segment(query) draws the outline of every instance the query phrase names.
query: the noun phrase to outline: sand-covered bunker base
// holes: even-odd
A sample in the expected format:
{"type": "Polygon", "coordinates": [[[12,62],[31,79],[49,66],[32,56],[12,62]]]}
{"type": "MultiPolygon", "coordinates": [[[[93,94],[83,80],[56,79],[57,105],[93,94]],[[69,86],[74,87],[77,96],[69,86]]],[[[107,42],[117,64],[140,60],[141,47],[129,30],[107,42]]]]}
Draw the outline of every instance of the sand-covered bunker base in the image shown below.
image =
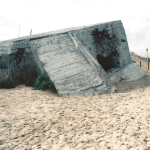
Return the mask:
{"type": "MultiPolygon", "coordinates": [[[[82,149],[91,150],[103,150],[107,149],[114,150],[146,150],[150,149],[150,73],[147,71],[147,77],[136,81],[119,83],[115,84],[118,89],[117,93],[94,96],[82,97],[69,97],[65,98],[59,97],[54,93],[48,90],[44,91],[37,90],[33,90],[29,87],[25,87],[25,85],[20,85],[13,89],[0,89],[0,149],[7,150],[34,150],[39,149],[44,150],[78,150],[82,149]]],[[[135,60],[133,55],[131,59],[135,60]]],[[[144,65],[145,61],[141,59],[144,65]]],[[[137,61],[138,63],[138,59],[136,56],[137,61]]],[[[143,67],[146,72],[147,70],[143,67]]]]}

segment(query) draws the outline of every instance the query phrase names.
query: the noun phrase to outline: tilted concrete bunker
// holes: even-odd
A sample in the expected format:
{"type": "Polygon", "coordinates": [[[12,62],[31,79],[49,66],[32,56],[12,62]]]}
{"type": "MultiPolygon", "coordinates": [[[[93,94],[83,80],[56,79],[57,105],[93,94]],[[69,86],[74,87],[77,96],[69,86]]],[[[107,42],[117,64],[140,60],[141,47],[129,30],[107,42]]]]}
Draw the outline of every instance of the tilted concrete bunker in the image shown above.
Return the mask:
{"type": "MultiPolygon", "coordinates": [[[[4,74],[10,81],[19,80],[26,81],[32,74],[32,72],[38,75],[42,75],[46,76],[53,81],[57,90],[60,95],[65,96],[79,96],[98,95],[102,93],[112,93],[115,91],[115,87],[111,82],[131,81],[136,80],[142,78],[146,76],[145,72],[142,69],[139,64],[131,60],[128,44],[124,29],[121,20],[88,26],[72,28],[56,31],[35,35],[0,42],[0,71],[5,73],[4,74]]],[[[0,79],[4,78],[1,75],[0,79]]]]}

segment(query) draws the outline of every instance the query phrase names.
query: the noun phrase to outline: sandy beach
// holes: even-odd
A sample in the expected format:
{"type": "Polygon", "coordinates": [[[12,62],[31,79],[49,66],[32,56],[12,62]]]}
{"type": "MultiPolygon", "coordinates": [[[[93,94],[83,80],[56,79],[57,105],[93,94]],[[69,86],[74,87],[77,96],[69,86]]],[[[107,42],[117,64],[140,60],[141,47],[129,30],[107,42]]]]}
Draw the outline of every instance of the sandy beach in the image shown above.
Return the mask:
{"type": "Polygon", "coordinates": [[[59,97],[58,94],[50,90],[42,91],[38,90],[34,90],[30,87],[26,87],[25,85],[19,85],[15,88],[11,89],[0,89],[0,150],[84,150],[108,150],[106,149],[115,150],[150,150],[150,72],[147,68],[147,60],[132,54],[131,56],[134,61],[138,62],[142,61],[142,67],[147,75],[146,77],[137,81],[114,83],[117,88],[117,92],[112,94],[105,94],[96,96],[78,97],[59,97]]]}

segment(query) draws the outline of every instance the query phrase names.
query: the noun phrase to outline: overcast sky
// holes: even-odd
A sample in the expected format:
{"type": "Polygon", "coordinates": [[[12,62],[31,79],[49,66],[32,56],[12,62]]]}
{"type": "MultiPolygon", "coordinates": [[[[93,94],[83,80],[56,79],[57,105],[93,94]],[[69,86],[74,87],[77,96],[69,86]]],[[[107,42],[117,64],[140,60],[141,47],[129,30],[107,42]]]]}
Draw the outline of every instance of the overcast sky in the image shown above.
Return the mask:
{"type": "Polygon", "coordinates": [[[142,56],[147,57],[146,48],[148,48],[150,52],[150,0],[36,0],[28,0],[24,1],[18,0],[19,1],[11,0],[0,0],[0,41],[2,41],[15,38],[20,37],[26,36],[30,35],[30,32],[32,28],[32,35],[51,31],[65,28],[72,27],[87,25],[112,21],[121,20],[125,29],[126,34],[130,51],[142,56]],[[20,25],[20,36],[19,33],[19,23],[20,25]]]}

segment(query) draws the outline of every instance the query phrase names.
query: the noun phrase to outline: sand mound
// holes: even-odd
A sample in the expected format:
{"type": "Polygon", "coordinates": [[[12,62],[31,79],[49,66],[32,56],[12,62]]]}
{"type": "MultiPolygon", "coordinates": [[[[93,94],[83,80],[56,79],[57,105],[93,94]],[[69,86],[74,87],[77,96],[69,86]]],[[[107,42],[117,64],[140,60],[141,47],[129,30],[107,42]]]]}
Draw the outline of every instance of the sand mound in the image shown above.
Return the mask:
{"type": "Polygon", "coordinates": [[[150,97],[150,75],[147,69],[147,61],[135,55],[131,55],[132,59],[137,62],[142,61],[142,68],[146,71],[147,77],[136,81],[119,83],[115,84],[118,89],[116,93],[96,96],[80,97],[71,97],[63,98],[49,90],[44,91],[34,90],[30,87],[25,87],[25,85],[19,85],[13,89],[0,89],[0,149],[11,150],[9,149],[20,150],[27,149],[33,150],[37,149],[46,150],[78,150],[82,149],[91,150],[105,150],[103,149],[120,150],[148,150],[148,146],[150,148],[150,97]]]}

